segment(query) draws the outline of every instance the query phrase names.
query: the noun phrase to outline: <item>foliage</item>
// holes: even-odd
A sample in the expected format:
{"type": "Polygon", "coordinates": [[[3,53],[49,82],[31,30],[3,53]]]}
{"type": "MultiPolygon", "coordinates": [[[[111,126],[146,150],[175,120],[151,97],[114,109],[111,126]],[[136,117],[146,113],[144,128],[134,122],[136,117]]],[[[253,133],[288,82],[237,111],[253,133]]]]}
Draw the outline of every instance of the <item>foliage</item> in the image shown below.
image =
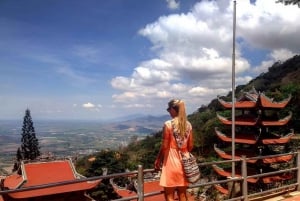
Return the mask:
{"type": "Polygon", "coordinates": [[[159,131],[159,132],[151,134],[151,135],[146,137],[144,140],[136,141],[131,142],[129,145],[122,150],[123,153],[127,153],[129,157],[129,161],[128,166],[130,170],[136,170],[138,165],[142,164],[144,168],[153,168],[154,161],[160,148],[162,137],[162,131],[159,131]]]}
{"type": "Polygon", "coordinates": [[[37,139],[31,116],[30,111],[29,109],[26,109],[24,119],[23,118],[22,136],[21,141],[22,143],[20,148],[18,148],[17,152],[16,157],[18,161],[23,160],[33,160],[40,156],[40,149],[38,139],[37,139]]]}
{"type": "Polygon", "coordinates": [[[91,164],[87,170],[86,169],[85,175],[89,177],[116,173],[125,172],[126,168],[127,161],[127,157],[125,154],[117,152],[117,151],[106,149],[108,150],[103,150],[100,152],[95,156],[95,160],[91,162],[91,164]]]}
{"type": "MultiPolygon", "coordinates": [[[[128,158],[126,154],[121,153],[117,151],[111,150],[103,150],[94,156],[85,157],[80,159],[76,162],[76,166],[80,171],[80,173],[87,177],[91,177],[117,173],[125,172],[127,169],[126,165],[128,160],[128,158]]],[[[90,194],[94,199],[103,201],[116,199],[120,197],[114,192],[113,188],[108,179],[103,179],[97,188],[92,190],[90,194]]],[[[120,178],[121,182],[117,180],[114,182],[121,183],[125,183],[124,178],[120,178]]]]}
{"type": "Polygon", "coordinates": [[[282,86],[280,89],[281,90],[283,94],[291,94],[292,98],[292,99],[289,105],[284,109],[290,111],[293,113],[291,124],[291,128],[293,128],[296,132],[300,132],[300,92],[300,83],[290,83],[290,84],[282,86]]]}
{"type": "Polygon", "coordinates": [[[277,0],[276,3],[283,3],[285,5],[296,5],[297,4],[300,8],[300,0],[277,0]]]}
{"type": "Polygon", "coordinates": [[[120,198],[115,192],[113,188],[110,184],[108,179],[105,179],[101,181],[97,188],[92,190],[88,191],[89,195],[94,199],[98,201],[107,201],[120,198]]]}

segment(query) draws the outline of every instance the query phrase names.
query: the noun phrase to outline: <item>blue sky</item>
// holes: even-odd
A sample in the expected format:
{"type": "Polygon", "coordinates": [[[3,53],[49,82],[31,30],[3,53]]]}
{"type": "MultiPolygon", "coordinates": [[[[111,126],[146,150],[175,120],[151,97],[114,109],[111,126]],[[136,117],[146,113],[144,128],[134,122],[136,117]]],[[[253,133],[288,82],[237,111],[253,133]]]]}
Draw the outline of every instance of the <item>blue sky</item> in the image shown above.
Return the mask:
{"type": "MultiPolygon", "coordinates": [[[[31,110],[33,119],[75,119],[102,120],[134,114],[144,114],[157,115],[166,114],[165,109],[168,101],[173,98],[185,99],[188,113],[196,111],[201,105],[205,105],[219,95],[225,95],[231,90],[233,1],[223,0],[212,1],[180,0],[91,0],[84,1],[74,0],[28,0],[24,1],[10,0],[1,0],[0,8],[0,119],[22,119],[27,108],[31,110]]],[[[266,70],[277,60],[283,61],[299,53],[300,41],[298,37],[300,30],[300,14],[298,6],[285,6],[274,1],[256,0],[257,1],[237,0],[236,85],[244,84],[266,70]]]]}

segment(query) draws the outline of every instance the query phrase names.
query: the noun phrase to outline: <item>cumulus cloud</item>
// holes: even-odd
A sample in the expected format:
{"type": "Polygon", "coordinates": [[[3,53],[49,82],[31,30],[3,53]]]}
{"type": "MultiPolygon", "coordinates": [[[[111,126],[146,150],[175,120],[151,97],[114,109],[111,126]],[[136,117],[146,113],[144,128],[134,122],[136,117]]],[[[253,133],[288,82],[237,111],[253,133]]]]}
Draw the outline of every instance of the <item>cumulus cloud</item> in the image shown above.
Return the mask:
{"type": "MultiPolygon", "coordinates": [[[[232,46],[233,8],[233,2],[225,0],[213,1],[204,0],[196,3],[190,12],[178,14],[172,14],[158,18],[155,22],[146,25],[138,33],[149,40],[152,44],[151,49],[158,57],[140,62],[129,77],[121,76],[116,77],[111,80],[111,86],[121,92],[113,95],[114,102],[130,103],[137,106],[141,102],[154,105],[158,101],[165,101],[169,98],[176,97],[182,97],[196,108],[219,95],[228,93],[231,89],[233,64],[232,60],[233,50],[232,46]]],[[[298,7],[284,6],[273,1],[257,0],[254,5],[249,1],[237,1],[237,37],[235,57],[235,67],[236,85],[245,84],[251,80],[253,76],[266,71],[275,61],[284,60],[294,55],[300,46],[300,42],[297,38],[300,30],[300,15],[298,7]],[[262,63],[255,66],[251,64],[255,58],[249,51],[261,50],[269,52],[262,63]],[[292,17],[286,14],[291,13],[292,17]]],[[[168,1],[171,5],[174,1],[168,1]]]]}

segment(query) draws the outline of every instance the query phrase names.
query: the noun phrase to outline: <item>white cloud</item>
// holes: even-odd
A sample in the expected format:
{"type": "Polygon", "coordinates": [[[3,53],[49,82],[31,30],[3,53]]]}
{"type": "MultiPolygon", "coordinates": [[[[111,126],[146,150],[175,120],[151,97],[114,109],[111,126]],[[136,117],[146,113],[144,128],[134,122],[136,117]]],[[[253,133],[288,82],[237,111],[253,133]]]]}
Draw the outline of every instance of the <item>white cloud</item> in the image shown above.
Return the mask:
{"type": "Polygon", "coordinates": [[[298,33],[300,26],[299,22],[300,18],[299,8],[296,6],[285,6],[279,3],[275,3],[275,1],[268,1],[258,0],[255,5],[249,5],[244,1],[239,2],[238,9],[241,9],[237,12],[238,16],[237,27],[239,35],[245,39],[249,43],[247,44],[254,47],[271,49],[272,50],[285,48],[295,52],[299,50],[300,41],[298,39],[298,33]]]}
{"type": "Polygon", "coordinates": [[[168,4],[168,8],[172,10],[177,9],[180,7],[180,2],[175,0],[166,0],[167,4],[168,4]]]}
{"type": "Polygon", "coordinates": [[[94,108],[95,106],[95,105],[89,102],[88,103],[84,103],[82,106],[85,108],[94,108]]]}
{"type": "Polygon", "coordinates": [[[129,86],[131,86],[131,80],[132,79],[121,76],[117,76],[119,77],[116,77],[111,80],[111,84],[113,88],[120,90],[128,90],[129,86]]]}
{"type": "MultiPolygon", "coordinates": [[[[119,76],[112,79],[111,84],[116,89],[122,92],[113,96],[114,101],[126,103],[152,102],[153,106],[160,101],[165,101],[172,97],[180,97],[186,100],[196,108],[219,95],[223,95],[231,91],[232,81],[232,43],[233,2],[225,0],[213,1],[204,0],[196,4],[190,12],[165,16],[159,18],[154,22],[139,30],[139,34],[148,39],[152,44],[151,50],[155,52],[157,57],[140,63],[128,77],[119,76]]],[[[297,38],[300,30],[300,13],[298,8],[275,3],[274,1],[257,0],[255,4],[251,4],[250,1],[237,1],[237,37],[235,57],[235,77],[236,85],[245,84],[251,80],[253,75],[257,76],[278,60],[282,61],[294,55],[299,48],[300,42],[297,38]],[[260,65],[255,67],[251,66],[251,62],[256,59],[250,52],[255,50],[259,50],[269,52],[260,65]],[[292,18],[286,13],[292,13],[292,18]],[[251,75],[247,75],[250,71],[251,75]]]]}

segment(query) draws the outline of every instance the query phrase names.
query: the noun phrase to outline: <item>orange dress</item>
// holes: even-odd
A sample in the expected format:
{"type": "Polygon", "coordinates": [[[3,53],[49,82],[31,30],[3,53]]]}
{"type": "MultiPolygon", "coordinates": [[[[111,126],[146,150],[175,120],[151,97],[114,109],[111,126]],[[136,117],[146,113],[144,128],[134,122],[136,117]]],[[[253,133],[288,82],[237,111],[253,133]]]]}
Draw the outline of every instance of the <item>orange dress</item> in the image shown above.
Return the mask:
{"type": "MultiPolygon", "coordinates": [[[[188,182],[185,177],[182,164],[181,163],[181,158],[177,144],[175,138],[173,134],[173,129],[172,125],[171,120],[165,122],[164,127],[163,138],[163,142],[161,143],[167,143],[163,146],[167,147],[165,151],[164,152],[163,160],[162,171],[160,179],[160,185],[164,187],[188,186],[188,182]]],[[[187,151],[187,147],[188,143],[192,140],[192,129],[191,125],[188,121],[187,124],[188,132],[187,139],[183,140],[183,144],[180,150],[183,151],[187,151]]]]}

